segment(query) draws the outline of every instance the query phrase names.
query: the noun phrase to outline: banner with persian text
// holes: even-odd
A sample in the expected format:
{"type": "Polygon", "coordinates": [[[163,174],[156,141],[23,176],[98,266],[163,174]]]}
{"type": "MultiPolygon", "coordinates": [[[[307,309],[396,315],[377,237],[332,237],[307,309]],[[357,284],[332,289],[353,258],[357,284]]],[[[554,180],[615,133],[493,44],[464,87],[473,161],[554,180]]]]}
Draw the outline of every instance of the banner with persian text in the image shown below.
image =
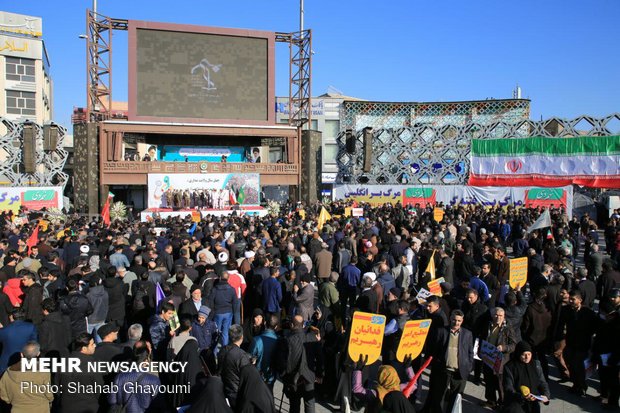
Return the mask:
{"type": "Polygon", "coordinates": [[[382,205],[386,203],[395,204],[399,202],[405,206],[425,206],[430,205],[434,206],[441,202],[444,206],[450,206],[467,204],[480,205],[491,207],[495,206],[552,207],[563,206],[570,218],[572,216],[573,198],[573,189],[571,185],[557,188],[517,187],[479,187],[460,185],[428,186],[378,185],[348,184],[350,185],[336,185],[333,191],[334,199],[339,200],[343,199],[369,203],[374,206],[382,205]]]}
{"type": "Polygon", "coordinates": [[[227,193],[222,197],[227,201],[234,194],[235,203],[242,205],[260,205],[260,181],[259,174],[245,174],[241,173],[225,174],[214,174],[207,173],[203,174],[148,174],[148,208],[167,208],[171,206],[167,199],[171,193],[183,192],[183,196],[193,197],[201,191],[218,191],[227,193]]]}
{"type": "Polygon", "coordinates": [[[0,190],[0,211],[12,211],[16,214],[22,206],[25,210],[37,210],[53,208],[63,209],[63,204],[62,187],[2,187],[0,190]]]}

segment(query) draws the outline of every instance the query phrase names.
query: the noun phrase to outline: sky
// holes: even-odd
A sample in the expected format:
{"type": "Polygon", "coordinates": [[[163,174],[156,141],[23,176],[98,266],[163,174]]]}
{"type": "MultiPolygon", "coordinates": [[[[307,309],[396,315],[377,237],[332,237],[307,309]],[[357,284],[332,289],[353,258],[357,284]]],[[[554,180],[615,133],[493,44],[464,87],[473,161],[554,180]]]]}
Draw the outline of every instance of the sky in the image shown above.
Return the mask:
{"type": "MultiPolygon", "coordinates": [[[[618,52],[620,4],[619,0],[528,0],[508,1],[486,0],[390,0],[378,1],[356,0],[305,0],[304,28],[312,30],[312,95],[316,96],[326,92],[330,86],[347,95],[369,100],[402,102],[475,100],[490,98],[511,98],[515,85],[521,86],[523,98],[531,99],[531,118],[537,120],[553,117],[573,118],[580,115],[603,116],[620,111],[620,56],[618,52]]],[[[78,36],[86,32],[86,9],[92,7],[92,0],[0,0],[0,10],[43,17],[43,36],[50,59],[54,91],[54,120],[69,128],[73,106],[86,106],[86,44],[78,36]]],[[[208,0],[98,0],[98,13],[115,18],[289,32],[299,30],[299,0],[216,1],[208,0]]],[[[127,33],[115,31],[113,39],[113,101],[127,101],[127,33]]],[[[276,44],[276,96],[288,96],[288,46],[276,44]]]]}

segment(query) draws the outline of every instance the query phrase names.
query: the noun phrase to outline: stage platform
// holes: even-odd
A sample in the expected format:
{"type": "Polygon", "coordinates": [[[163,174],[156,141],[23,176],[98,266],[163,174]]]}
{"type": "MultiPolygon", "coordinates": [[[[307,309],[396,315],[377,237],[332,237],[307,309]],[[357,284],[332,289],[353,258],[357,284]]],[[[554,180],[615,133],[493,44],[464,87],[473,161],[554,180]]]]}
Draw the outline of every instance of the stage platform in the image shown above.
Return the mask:
{"type": "Polygon", "coordinates": [[[267,215],[267,209],[260,206],[245,206],[235,210],[229,208],[227,209],[202,209],[198,210],[194,209],[185,209],[175,210],[168,208],[151,208],[144,210],[140,213],[141,221],[145,222],[150,220],[157,216],[164,219],[171,217],[180,217],[184,218],[193,213],[200,213],[201,217],[212,216],[228,216],[235,212],[240,216],[258,216],[262,217],[267,215]]]}

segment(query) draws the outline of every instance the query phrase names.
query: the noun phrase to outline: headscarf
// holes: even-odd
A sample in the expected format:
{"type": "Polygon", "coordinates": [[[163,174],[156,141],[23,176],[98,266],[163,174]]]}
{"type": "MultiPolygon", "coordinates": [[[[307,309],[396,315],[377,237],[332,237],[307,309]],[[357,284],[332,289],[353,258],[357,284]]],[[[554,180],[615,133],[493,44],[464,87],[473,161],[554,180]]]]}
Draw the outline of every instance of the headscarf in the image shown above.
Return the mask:
{"type": "MultiPolygon", "coordinates": [[[[171,373],[171,384],[189,384],[191,389],[194,387],[203,373],[202,367],[202,363],[199,356],[198,342],[195,340],[188,340],[181,349],[173,361],[182,362],[187,362],[186,367],[183,372],[171,373]]],[[[189,398],[189,394],[181,393],[170,394],[170,401],[174,408],[187,404],[189,398]]]]}
{"type": "Polygon", "coordinates": [[[216,376],[211,376],[200,381],[200,388],[196,390],[197,398],[193,400],[190,407],[185,413],[232,413],[233,411],[228,405],[224,395],[224,387],[221,378],[216,376]]]}
{"type": "Polygon", "coordinates": [[[400,379],[397,372],[392,366],[387,365],[383,365],[379,368],[378,377],[378,383],[377,390],[378,396],[382,404],[384,398],[389,392],[396,391],[400,391],[400,379]]]}
{"type": "Polygon", "coordinates": [[[533,356],[528,364],[521,361],[520,357],[525,352],[532,352],[532,348],[530,344],[524,341],[517,344],[514,354],[515,357],[512,368],[514,379],[515,390],[518,390],[522,386],[528,387],[532,392],[536,392],[540,385],[536,368],[533,356]]]}
{"type": "Polygon", "coordinates": [[[256,367],[252,364],[248,364],[241,369],[239,377],[239,387],[235,412],[238,413],[275,413],[275,406],[273,396],[269,388],[262,379],[256,367]]]}

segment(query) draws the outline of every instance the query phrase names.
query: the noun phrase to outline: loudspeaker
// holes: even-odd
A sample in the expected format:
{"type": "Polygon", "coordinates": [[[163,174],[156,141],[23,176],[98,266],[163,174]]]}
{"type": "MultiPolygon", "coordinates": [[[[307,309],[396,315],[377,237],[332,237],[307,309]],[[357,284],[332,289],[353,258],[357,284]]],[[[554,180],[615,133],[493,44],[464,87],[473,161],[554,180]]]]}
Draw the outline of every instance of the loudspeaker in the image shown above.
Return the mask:
{"type": "Polygon", "coordinates": [[[368,127],[363,129],[364,154],[363,171],[366,172],[370,172],[371,168],[372,158],[372,141],[373,135],[372,128],[368,127]]]}
{"type": "Polygon", "coordinates": [[[354,154],[356,150],[356,138],[351,129],[347,129],[346,132],[346,152],[349,154],[354,154]]]}
{"type": "Polygon", "coordinates": [[[55,151],[57,148],[59,133],[58,126],[51,124],[47,124],[43,126],[43,151],[55,151]]]}
{"type": "Polygon", "coordinates": [[[315,203],[320,197],[320,189],[322,166],[322,136],[321,132],[312,130],[303,130],[301,138],[301,200],[308,205],[315,203]]]}
{"type": "Polygon", "coordinates": [[[36,132],[34,126],[28,124],[24,124],[22,134],[23,143],[22,150],[22,159],[24,166],[24,173],[36,173],[36,132]]]}

